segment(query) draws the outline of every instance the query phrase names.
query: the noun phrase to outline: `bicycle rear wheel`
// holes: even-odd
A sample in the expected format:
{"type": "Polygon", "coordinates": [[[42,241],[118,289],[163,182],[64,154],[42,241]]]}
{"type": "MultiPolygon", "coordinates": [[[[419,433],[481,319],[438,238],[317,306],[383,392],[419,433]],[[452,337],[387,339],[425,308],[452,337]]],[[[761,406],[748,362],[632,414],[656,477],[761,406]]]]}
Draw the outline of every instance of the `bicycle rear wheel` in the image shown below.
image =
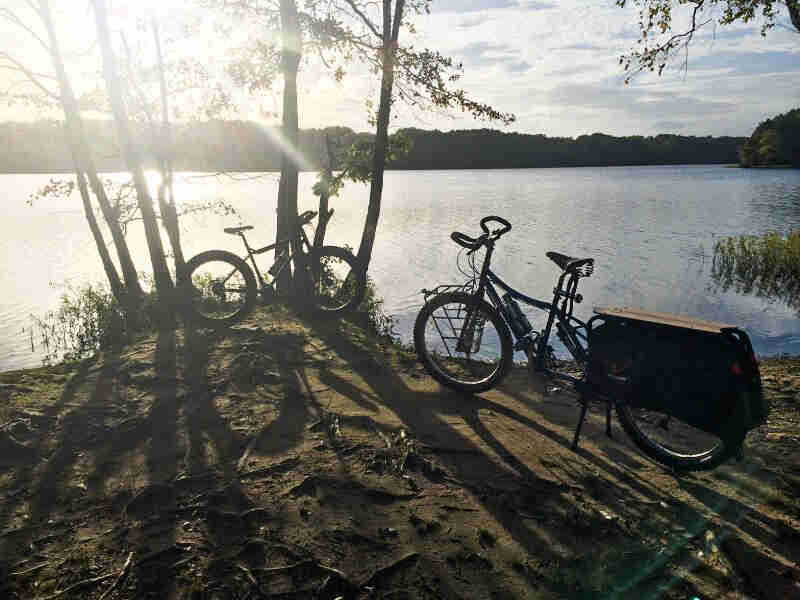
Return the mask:
{"type": "Polygon", "coordinates": [[[218,250],[210,250],[197,255],[187,262],[187,280],[192,283],[188,289],[188,306],[191,319],[199,325],[213,328],[230,326],[244,319],[251,311],[255,305],[257,293],[257,285],[251,269],[241,258],[230,252],[218,250]]]}
{"type": "Polygon", "coordinates": [[[461,292],[449,292],[434,296],[424,305],[417,317],[414,328],[414,339],[417,355],[429,374],[442,384],[455,390],[474,393],[487,390],[499,383],[512,367],[513,348],[511,335],[505,323],[495,310],[485,301],[461,292]]]}
{"type": "Polygon", "coordinates": [[[654,460],[679,471],[695,471],[712,469],[736,455],[739,450],[739,444],[730,443],[715,435],[701,430],[662,410],[632,406],[627,404],[617,404],[616,409],[620,423],[625,431],[640,450],[654,460]]]}
{"type": "Polygon", "coordinates": [[[310,278],[311,292],[309,300],[310,308],[316,312],[328,314],[339,314],[355,309],[363,300],[366,290],[366,277],[359,265],[356,257],[346,249],[333,246],[325,246],[318,250],[313,251],[309,254],[306,268],[310,278]]]}

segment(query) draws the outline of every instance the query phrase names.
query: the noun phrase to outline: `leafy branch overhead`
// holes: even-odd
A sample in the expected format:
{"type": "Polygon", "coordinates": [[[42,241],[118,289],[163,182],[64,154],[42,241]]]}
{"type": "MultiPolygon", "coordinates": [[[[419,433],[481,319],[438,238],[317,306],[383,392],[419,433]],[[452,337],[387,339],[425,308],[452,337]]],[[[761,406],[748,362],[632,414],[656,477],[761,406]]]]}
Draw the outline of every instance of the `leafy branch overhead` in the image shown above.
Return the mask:
{"type": "Polygon", "coordinates": [[[626,79],[627,84],[635,74],[644,71],[656,72],[660,75],[672,57],[679,52],[687,53],[695,34],[704,26],[715,23],[724,26],[739,23],[748,23],[757,19],[761,20],[761,35],[765,36],[775,25],[800,32],[800,0],[616,0],[616,4],[622,8],[632,5],[638,9],[640,36],[638,40],[638,48],[620,57],[619,61],[629,73],[626,79]],[[786,7],[791,25],[782,24],[780,17],[782,5],[786,7]],[[676,21],[682,22],[685,18],[685,26],[676,25],[676,21]]]}

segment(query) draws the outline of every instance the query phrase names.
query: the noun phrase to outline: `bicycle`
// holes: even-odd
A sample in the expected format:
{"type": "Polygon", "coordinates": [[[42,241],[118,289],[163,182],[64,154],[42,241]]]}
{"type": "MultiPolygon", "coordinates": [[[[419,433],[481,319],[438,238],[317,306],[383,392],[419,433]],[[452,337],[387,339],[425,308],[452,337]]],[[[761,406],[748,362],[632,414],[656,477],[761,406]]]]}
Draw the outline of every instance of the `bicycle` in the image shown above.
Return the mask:
{"type": "MultiPolygon", "coordinates": [[[[209,327],[228,327],[243,320],[254,308],[259,292],[264,303],[269,305],[275,298],[274,283],[293,262],[295,285],[307,285],[300,291],[306,307],[315,312],[329,315],[340,314],[355,308],[362,301],[366,287],[366,277],[355,256],[345,248],[333,246],[313,247],[303,229],[318,213],[307,211],[298,216],[294,238],[301,251],[294,253],[289,237],[258,249],[251,247],[244,232],[254,229],[251,225],[224,228],[225,233],[240,236],[247,252],[241,256],[222,250],[211,250],[200,253],[189,260],[186,266],[186,281],[192,283],[187,295],[190,301],[189,311],[192,319],[198,324],[209,327]],[[267,272],[273,278],[267,282],[256,264],[255,256],[278,248],[276,260],[267,272]],[[252,270],[247,262],[249,258],[252,270]]],[[[326,220],[332,216],[332,210],[325,215],[326,220]]]]}
{"type": "MultiPolygon", "coordinates": [[[[561,269],[551,302],[530,297],[509,286],[489,267],[497,240],[512,229],[509,221],[493,215],[479,221],[483,234],[476,238],[454,231],[450,238],[466,250],[471,272],[459,267],[470,279],[464,284],[441,285],[431,290],[422,290],[426,300],[415,321],[413,334],[416,351],[427,372],[443,385],[462,392],[477,393],[497,386],[513,367],[513,351],[525,352],[529,371],[569,384],[578,394],[581,411],[570,448],[576,450],[590,400],[606,402],[606,435],[611,438],[611,408],[615,409],[623,429],[641,451],[654,460],[680,471],[711,469],[734,456],[741,457],[744,433],[766,419],[766,405],[762,414],[747,414],[747,424],[737,425],[741,412],[739,400],[726,416],[705,407],[681,408],[681,398],[671,404],[663,399],[666,392],[655,388],[659,382],[678,380],[672,370],[664,376],[653,364],[655,355],[649,347],[673,343],[669,350],[684,354],[681,335],[687,335],[698,348],[705,348],[708,358],[690,358],[727,385],[725,399],[741,392],[749,394],[742,402],[762,402],[759,369],[745,332],[725,325],[652,312],[610,308],[595,308],[595,315],[585,323],[573,315],[574,306],[584,300],[577,291],[579,280],[593,275],[595,261],[547,251],[546,256],[561,269]],[[518,301],[547,313],[545,329],[534,331],[518,301]],[[573,361],[559,361],[549,341],[554,329],[573,361]],[[482,265],[476,265],[476,251],[486,249],[482,265]],[[721,368],[715,362],[725,361],[721,368]]],[[[703,385],[689,381],[679,392],[694,399],[703,385]]],[[[692,362],[687,373],[698,366],[692,362]]]]}

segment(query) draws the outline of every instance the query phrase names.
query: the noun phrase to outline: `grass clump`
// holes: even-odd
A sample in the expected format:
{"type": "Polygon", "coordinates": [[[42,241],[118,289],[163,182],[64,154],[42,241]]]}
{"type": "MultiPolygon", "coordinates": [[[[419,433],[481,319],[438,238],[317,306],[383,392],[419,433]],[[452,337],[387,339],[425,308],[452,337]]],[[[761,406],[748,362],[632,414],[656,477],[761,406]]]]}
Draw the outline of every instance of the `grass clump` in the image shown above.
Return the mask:
{"type": "Polygon", "coordinates": [[[738,292],[782,301],[794,309],[800,311],[800,230],[794,230],[785,237],[775,232],[769,232],[761,236],[737,236],[724,238],[715,244],[712,277],[726,290],[732,287],[738,292]]]}
{"type": "Polygon", "coordinates": [[[127,314],[108,288],[102,284],[85,284],[78,287],[69,286],[62,295],[57,309],[47,312],[41,317],[32,315],[34,326],[38,329],[41,345],[44,351],[43,361],[46,365],[61,361],[76,361],[92,355],[102,348],[117,347],[131,340],[134,332],[151,328],[153,321],[153,300],[148,296],[144,297],[142,305],[133,319],[127,314]]]}

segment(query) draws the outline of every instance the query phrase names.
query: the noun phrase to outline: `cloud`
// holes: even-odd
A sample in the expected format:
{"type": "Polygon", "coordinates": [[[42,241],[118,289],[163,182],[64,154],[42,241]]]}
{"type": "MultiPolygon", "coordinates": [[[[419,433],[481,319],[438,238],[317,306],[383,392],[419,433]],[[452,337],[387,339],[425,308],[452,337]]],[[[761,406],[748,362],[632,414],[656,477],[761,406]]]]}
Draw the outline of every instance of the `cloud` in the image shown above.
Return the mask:
{"type": "Polygon", "coordinates": [[[689,60],[689,68],[694,71],[723,71],[728,75],[754,75],[770,73],[800,73],[800,52],[774,51],[766,52],[721,52],[709,54],[693,59],[690,53],[689,60]]]}
{"type": "Polygon", "coordinates": [[[431,8],[432,12],[458,12],[462,13],[493,9],[499,9],[516,7],[517,3],[513,0],[437,0],[432,3],[431,8]]]}
{"type": "Polygon", "coordinates": [[[506,68],[509,72],[516,73],[522,73],[527,71],[531,69],[531,65],[527,61],[521,60],[506,64],[506,68]]]}
{"type": "Polygon", "coordinates": [[[489,16],[476,16],[471,18],[465,19],[455,26],[462,29],[467,29],[477,27],[489,21],[489,16]]]}
{"type": "Polygon", "coordinates": [[[520,8],[527,10],[543,10],[554,9],[557,5],[552,3],[544,2],[531,1],[529,2],[521,2],[520,8]]]}
{"type": "Polygon", "coordinates": [[[638,88],[626,86],[595,84],[566,84],[555,87],[549,94],[549,101],[560,105],[581,109],[612,111],[622,111],[640,117],[644,117],[654,120],[661,120],[665,117],[676,117],[680,116],[696,118],[725,111],[734,111],[738,105],[734,102],[707,100],[687,95],[681,95],[676,92],[652,90],[645,87],[638,88]]]}
{"type": "Polygon", "coordinates": [[[576,50],[599,51],[605,51],[609,49],[609,46],[582,42],[561,46],[560,49],[566,50],[576,50]]]}
{"type": "Polygon", "coordinates": [[[532,10],[536,11],[553,9],[557,7],[555,3],[532,0],[524,0],[520,2],[513,0],[437,0],[432,3],[431,8],[432,12],[456,12],[463,13],[488,10],[515,8],[525,10],[532,10]]]}
{"type": "Polygon", "coordinates": [[[458,49],[454,53],[463,57],[464,65],[472,69],[478,67],[503,66],[510,73],[523,73],[531,69],[531,63],[518,58],[518,53],[512,46],[504,44],[494,44],[486,42],[475,42],[458,49]]]}

